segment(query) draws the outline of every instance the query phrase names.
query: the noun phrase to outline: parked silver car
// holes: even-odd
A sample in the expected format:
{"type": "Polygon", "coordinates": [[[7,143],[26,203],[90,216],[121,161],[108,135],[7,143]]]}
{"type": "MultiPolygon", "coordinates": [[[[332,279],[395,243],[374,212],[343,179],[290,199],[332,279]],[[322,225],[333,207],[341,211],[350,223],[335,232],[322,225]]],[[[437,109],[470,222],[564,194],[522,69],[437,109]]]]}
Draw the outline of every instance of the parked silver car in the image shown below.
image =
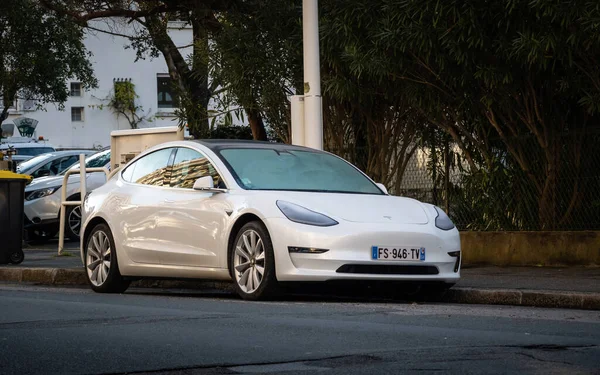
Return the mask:
{"type": "Polygon", "coordinates": [[[28,160],[21,163],[17,166],[17,172],[21,174],[29,175],[35,178],[60,175],[64,171],[79,161],[79,155],[83,154],[87,156],[97,152],[92,150],[70,150],[68,151],[60,151],[52,152],[36,156],[28,160]]]}
{"type": "MultiPolygon", "coordinates": [[[[61,190],[65,171],[56,176],[35,178],[25,189],[25,200],[24,204],[25,226],[30,241],[42,242],[52,238],[58,233],[61,202],[61,190]]],[[[68,206],[66,214],[65,236],[75,240],[79,240],[79,232],[81,224],[81,211],[80,206],[68,206]]],[[[87,168],[104,167],[110,170],[110,149],[88,156],[85,163],[87,168]]],[[[80,200],[80,174],[74,174],[69,177],[66,194],[67,200],[80,200]]],[[[104,173],[87,173],[86,178],[86,187],[89,192],[102,185],[107,181],[104,173]]],[[[79,169],[79,162],[67,169],[79,169]]]]}

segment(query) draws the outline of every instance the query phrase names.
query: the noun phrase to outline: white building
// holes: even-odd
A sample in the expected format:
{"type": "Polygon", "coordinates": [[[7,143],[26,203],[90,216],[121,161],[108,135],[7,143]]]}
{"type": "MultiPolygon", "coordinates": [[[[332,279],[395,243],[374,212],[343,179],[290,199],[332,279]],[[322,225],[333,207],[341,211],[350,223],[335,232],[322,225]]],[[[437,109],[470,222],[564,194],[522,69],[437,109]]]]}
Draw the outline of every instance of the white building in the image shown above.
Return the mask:
{"type": "MultiPolygon", "coordinates": [[[[19,100],[9,112],[9,117],[3,124],[11,123],[16,118],[25,117],[37,120],[38,124],[34,134],[35,139],[42,137],[56,148],[98,148],[110,145],[110,132],[114,130],[131,129],[130,124],[125,118],[117,116],[107,105],[107,99],[114,90],[115,80],[127,79],[134,83],[137,96],[136,103],[144,109],[140,113],[152,121],[143,120],[137,127],[176,126],[177,122],[168,86],[169,80],[168,70],[162,55],[154,59],[148,58],[135,62],[136,52],[133,48],[125,49],[129,42],[126,38],[88,30],[85,42],[87,49],[92,53],[91,60],[99,88],[87,91],[82,88],[80,83],[76,81],[65,82],[71,94],[62,111],[54,104],[45,105],[45,111],[37,110],[34,102],[19,100]],[[101,110],[98,105],[105,105],[101,110]]],[[[182,49],[184,57],[191,53],[192,29],[180,23],[171,23],[169,33],[175,44],[182,49]]],[[[119,33],[130,35],[136,31],[129,26],[121,26],[116,22],[110,25],[111,30],[119,29],[119,33]]],[[[105,23],[97,22],[93,26],[105,29],[109,26],[105,23]]],[[[19,131],[15,129],[15,137],[19,131]]]]}

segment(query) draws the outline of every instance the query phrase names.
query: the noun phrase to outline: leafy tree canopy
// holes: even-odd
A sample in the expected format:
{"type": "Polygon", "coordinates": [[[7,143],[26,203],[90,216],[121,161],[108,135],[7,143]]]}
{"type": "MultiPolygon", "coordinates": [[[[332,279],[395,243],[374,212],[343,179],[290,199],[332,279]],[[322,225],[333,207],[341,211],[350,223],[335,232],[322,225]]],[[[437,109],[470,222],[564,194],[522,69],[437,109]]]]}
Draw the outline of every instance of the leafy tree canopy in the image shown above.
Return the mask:
{"type": "Polygon", "coordinates": [[[3,102],[3,110],[0,116],[0,124],[8,117],[8,110],[16,99],[34,99],[39,104],[53,102],[62,105],[67,99],[69,94],[66,82],[70,80],[80,81],[84,87],[96,87],[97,83],[89,59],[89,53],[83,45],[83,30],[67,17],[50,12],[32,0],[5,0],[0,2],[0,96],[3,102]]]}

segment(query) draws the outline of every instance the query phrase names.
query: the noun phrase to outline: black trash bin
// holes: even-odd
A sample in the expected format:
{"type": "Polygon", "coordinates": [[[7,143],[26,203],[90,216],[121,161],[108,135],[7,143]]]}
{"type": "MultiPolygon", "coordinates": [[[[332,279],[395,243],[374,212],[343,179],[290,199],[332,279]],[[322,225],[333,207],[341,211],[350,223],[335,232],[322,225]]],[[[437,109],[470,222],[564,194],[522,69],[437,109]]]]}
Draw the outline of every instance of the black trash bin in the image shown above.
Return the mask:
{"type": "Polygon", "coordinates": [[[18,264],[22,262],[24,258],[24,254],[22,248],[23,237],[24,209],[24,188],[31,180],[31,176],[17,174],[9,171],[0,171],[0,264],[5,264],[9,263],[18,264]]]}

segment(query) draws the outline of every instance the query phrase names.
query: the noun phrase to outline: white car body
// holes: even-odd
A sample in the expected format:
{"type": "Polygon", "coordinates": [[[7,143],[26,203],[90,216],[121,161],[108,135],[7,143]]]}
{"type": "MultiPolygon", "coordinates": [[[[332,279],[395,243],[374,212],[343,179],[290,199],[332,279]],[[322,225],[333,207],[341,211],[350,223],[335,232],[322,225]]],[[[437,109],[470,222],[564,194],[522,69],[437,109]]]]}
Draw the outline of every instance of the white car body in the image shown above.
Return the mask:
{"type": "MultiPolygon", "coordinates": [[[[122,276],[215,279],[230,280],[231,276],[228,252],[240,223],[249,219],[260,220],[268,231],[273,247],[277,281],[368,280],[436,281],[454,285],[460,278],[460,241],[458,229],[442,230],[435,226],[437,212],[434,206],[411,199],[383,194],[379,195],[313,192],[248,190],[239,185],[231,171],[214,149],[216,141],[178,141],[165,143],[148,150],[131,161],[130,165],[149,153],[160,149],[177,147],[190,148],[201,152],[215,168],[227,187],[227,192],[219,193],[169,187],[144,185],[125,181],[122,170],[84,199],[81,256],[85,265],[85,241],[93,227],[101,223],[107,224],[112,234],[118,256],[118,268],[122,276]],[[291,221],[278,207],[277,201],[291,202],[334,219],[339,224],[331,226],[314,226],[291,221]],[[396,261],[372,260],[373,246],[407,247],[426,248],[426,260],[396,261]],[[322,253],[292,253],[290,247],[328,250],[322,253]],[[385,266],[406,266],[403,272],[384,273],[385,266]]],[[[293,146],[275,144],[296,150],[317,151],[293,146]]],[[[238,142],[249,147],[261,142],[238,142]]]]}

